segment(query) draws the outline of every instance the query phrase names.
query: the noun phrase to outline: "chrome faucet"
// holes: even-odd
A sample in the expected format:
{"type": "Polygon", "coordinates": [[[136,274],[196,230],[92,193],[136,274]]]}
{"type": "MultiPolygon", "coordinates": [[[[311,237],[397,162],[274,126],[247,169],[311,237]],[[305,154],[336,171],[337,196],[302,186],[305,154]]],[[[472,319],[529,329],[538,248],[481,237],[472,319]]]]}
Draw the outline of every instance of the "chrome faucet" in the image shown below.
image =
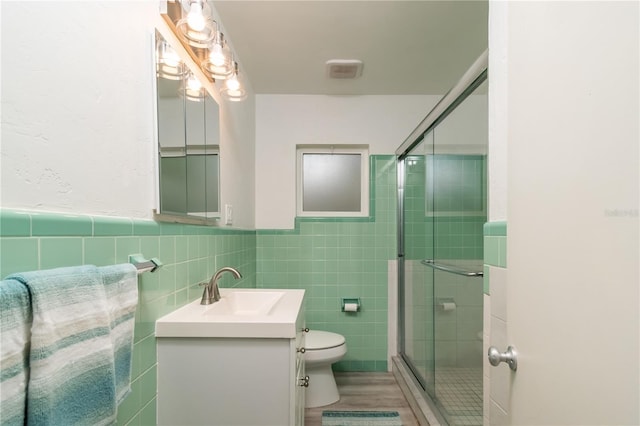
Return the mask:
{"type": "Polygon", "coordinates": [[[208,284],[204,284],[204,289],[200,305],[208,305],[216,302],[220,300],[220,294],[218,285],[218,281],[223,273],[228,272],[232,273],[235,279],[239,279],[243,277],[239,271],[232,267],[224,267],[215,272],[208,284]]]}

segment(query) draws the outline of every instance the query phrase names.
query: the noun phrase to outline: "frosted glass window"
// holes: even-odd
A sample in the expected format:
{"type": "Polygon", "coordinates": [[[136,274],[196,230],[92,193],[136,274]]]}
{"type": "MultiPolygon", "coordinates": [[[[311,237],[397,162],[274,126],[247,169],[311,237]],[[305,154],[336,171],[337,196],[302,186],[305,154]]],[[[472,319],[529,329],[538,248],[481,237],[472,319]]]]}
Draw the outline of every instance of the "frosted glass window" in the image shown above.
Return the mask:
{"type": "Polygon", "coordinates": [[[360,203],[361,171],[360,167],[361,159],[359,154],[303,154],[303,211],[336,211],[359,212],[361,207],[360,203]]]}
{"type": "Polygon", "coordinates": [[[368,215],[368,171],[366,150],[338,150],[334,149],[329,152],[315,152],[311,149],[305,149],[298,152],[298,214],[304,216],[363,216],[368,215]]]}

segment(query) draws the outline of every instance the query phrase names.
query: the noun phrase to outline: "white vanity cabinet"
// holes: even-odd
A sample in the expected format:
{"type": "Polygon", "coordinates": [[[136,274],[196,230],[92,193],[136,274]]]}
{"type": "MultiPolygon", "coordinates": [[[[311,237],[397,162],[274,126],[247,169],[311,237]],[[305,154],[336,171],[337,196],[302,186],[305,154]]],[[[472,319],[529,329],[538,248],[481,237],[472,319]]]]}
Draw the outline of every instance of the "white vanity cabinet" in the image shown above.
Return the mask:
{"type": "MultiPolygon", "coordinates": [[[[162,336],[163,332],[157,333],[157,366],[158,376],[157,421],[159,425],[184,425],[265,426],[304,425],[304,413],[305,377],[304,361],[301,350],[304,346],[304,314],[300,297],[300,304],[286,331],[277,332],[272,329],[271,336],[258,336],[262,324],[254,327],[258,332],[250,333],[251,327],[241,336],[199,337],[162,336]]],[[[157,322],[156,331],[161,328],[157,322]]],[[[166,320],[166,316],[158,321],[166,320]]]]}

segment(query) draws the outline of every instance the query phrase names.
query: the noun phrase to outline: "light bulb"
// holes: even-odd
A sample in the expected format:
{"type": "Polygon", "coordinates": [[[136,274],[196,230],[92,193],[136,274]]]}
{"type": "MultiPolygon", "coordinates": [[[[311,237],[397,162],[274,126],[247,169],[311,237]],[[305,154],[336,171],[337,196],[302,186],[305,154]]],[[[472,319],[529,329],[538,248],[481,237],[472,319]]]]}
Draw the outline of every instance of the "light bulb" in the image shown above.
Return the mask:
{"type": "Polygon", "coordinates": [[[226,60],[221,43],[215,42],[210,51],[210,62],[216,66],[222,66],[225,64],[226,60]]]}
{"type": "Polygon", "coordinates": [[[247,95],[245,91],[241,88],[237,89],[239,90],[231,90],[227,89],[222,91],[222,93],[223,97],[231,101],[237,102],[246,99],[247,95]]]}
{"type": "Polygon", "coordinates": [[[187,16],[187,22],[190,28],[196,31],[201,31],[206,27],[206,22],[205,18],[203,14],[203,9],[202,5],[197,0],[191,3],[189,12],[187,16]]]}
{"type": "Polygon", "coordinates": [[[177,67],[181,62],[181,60],[178,55],[176,51],[169,47],[169,48],[165,50],[164,55],[162,59],[167,66],[173,67],[177,67]]]}
{"type": "Polygon", "coordinates": [[[181,61],[177,53],[164,39],[158,41],[157,50],[158,62],[167,66],[173,67],[177,67],[181,62],[181,61]]]}
{"type": "Polygon", "coordinates": [[[170,57],[165,59],[165,64],[170,67],[175,68],[179,66],[180,65],[180,61],[179,58],[170,57]]]}
{"type": "Polygon", "coordinates": [[[237,91],[240,87],[240,83],[238,79],[236,74],[234,73],[231,77],[226,80],[225,83],[227,87],[230,91],[237,91]]]}
{"type": "Polygon", "coordinates": [[[199,91],[202,87],[202,85],[200,81],[193,75],[191,75],[187,81],[187,89],[190,90],[195,91],[199,91]]]}

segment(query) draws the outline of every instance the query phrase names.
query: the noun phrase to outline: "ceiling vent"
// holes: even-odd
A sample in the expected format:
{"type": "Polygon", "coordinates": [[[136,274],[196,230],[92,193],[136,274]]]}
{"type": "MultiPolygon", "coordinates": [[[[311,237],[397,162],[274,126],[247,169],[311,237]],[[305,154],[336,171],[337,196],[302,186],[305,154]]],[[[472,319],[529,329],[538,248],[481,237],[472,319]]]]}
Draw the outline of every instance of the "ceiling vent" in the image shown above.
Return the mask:
{"type": "Polygon", "coordinates": [[[363,62],[359,60],[350,60],[334,59],[326,62],[327,76],[333,79],[353,79],[361,76],[363,67],[363,62]]]}

